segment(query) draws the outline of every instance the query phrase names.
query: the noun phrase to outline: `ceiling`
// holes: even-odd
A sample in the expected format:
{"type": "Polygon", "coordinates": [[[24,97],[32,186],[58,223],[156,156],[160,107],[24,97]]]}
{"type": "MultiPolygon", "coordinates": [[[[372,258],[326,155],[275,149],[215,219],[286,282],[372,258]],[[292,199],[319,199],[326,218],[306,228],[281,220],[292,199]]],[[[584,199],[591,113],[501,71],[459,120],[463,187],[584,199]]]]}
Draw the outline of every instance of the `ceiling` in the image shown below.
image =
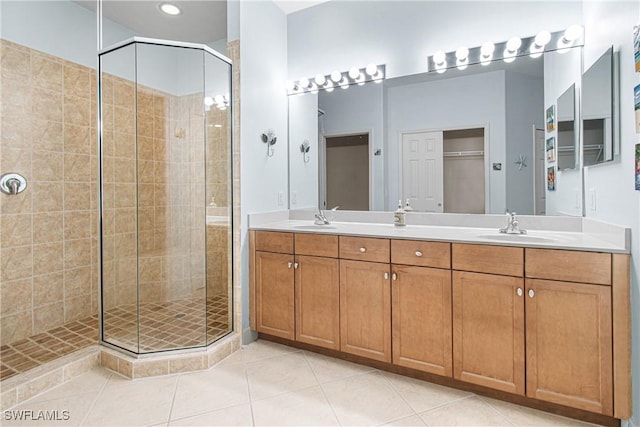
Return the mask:
{"type": "MultiPolygon", "coordinates": [[[[179,16],[170,16],[160,12],[158,6],[164,0],[102,0],[103,16],[119,24],[132,30],[137,34],[146,37],[177,40],[199,43],[210,43],[227,37],[227,0],[169,0],[174,4],[181,8],[182,12],[179,16]]],[[[329,0],[273,0],[286,15],[329,0]]],[[[75,3],[95,12],[97,0],[74,0],[75,3]]]]}

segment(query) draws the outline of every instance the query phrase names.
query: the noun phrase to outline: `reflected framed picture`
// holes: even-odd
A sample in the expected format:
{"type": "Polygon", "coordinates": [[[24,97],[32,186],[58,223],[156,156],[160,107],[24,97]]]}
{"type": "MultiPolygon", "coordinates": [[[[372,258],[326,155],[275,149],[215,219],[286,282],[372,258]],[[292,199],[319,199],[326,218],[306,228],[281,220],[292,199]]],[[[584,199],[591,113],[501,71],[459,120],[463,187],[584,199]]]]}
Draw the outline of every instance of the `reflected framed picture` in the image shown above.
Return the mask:
{"type": "Polygon", "coordinates": [[[634,94],[635,116],[635,127],[636,133],[640,133],[640,85],[636,85],[634,89],[634,94]]]}
{"type": "Polygon", "coordinates": [[[635,190],[640,191],[640,143],[635,145],[635,190]]]}
{"type": "Polygon", "coordinates": [[[547,187],[548,191],[555,191],[556,189],[556,168],[557,167],[553,166],[547,168],[547,187]]]}
{"type": "Polygon", "coordinates": [[[555,162],[556,158],[555,141],[555,137],[551,137],[546,139],[546,159],[548,163],[552,163],[555,162]]]}
{"type": "Polygon", "coordinates": [[[546,131],[548,132],[552,132],[554,131],[556,126],[555,117],[555,105],[552,105],[546,109],[546,131]]]}
{"type": "Polygon", "coordinates": [[[633,38],[634,48],[634,52],[635,70],[636,72],[640,72],[640,25],[638,26],[634,26],[633,38]]]}

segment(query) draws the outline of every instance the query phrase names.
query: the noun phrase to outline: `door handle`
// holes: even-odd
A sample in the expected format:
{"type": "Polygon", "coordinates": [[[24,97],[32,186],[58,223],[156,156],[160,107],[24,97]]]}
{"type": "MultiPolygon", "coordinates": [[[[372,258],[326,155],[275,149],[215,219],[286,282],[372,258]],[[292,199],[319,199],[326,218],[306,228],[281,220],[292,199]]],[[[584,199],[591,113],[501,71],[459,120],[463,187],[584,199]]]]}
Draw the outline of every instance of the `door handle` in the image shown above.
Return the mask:
{"type": "Polygon", "coordinates": [[[291,269],[293,264],[292,262],[288,262],[287,264],[289,269],[291,269]]]}
{"type": "Polygon", "coordinates": [[[533,289],[530,289],[528,292],[529,297],[532,298],[534,297],[535,293],[533,289]]]}
{"type": "Polygon", "coordinates": [[[397,275],[398,274],[394,273],[392,275],[392,280],[395,280],[393,281],[397,280],[397,275]]]}
{"type": "Polygon", "coordinates": [[[384,274],[384,279],[387,280],[389,279],[389,274],[390,273],[386,272],[384,274]]]}
{"type": "Polygon", "coordinates": [[[294,268],[294,269],[298,269],[299,264],[300,263],[296,262],[293,264],[294,268]]]}
{"type": "Polygon", "coordinates": [[[516,293],[517,291],[517,294],[520,298],[523,294],[523,292],[522,288],[518,287],[516,293]]]}

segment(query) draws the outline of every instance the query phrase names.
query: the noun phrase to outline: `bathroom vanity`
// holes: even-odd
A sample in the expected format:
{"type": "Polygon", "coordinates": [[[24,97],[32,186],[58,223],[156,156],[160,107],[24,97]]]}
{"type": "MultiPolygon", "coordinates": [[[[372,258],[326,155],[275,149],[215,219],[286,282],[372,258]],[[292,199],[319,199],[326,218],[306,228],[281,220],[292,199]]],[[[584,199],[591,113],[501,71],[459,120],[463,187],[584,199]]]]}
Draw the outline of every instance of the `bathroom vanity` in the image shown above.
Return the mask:
{"type": "Polygon", "coordinates": [[[556,230],[531,229],[525,236],[502,235],[489,224],[503,224],[501,216],[409,215],[416,220],[404,228],[394,227],[384,214],[371,215],[371,223],[339,222],[317,227],[309,220],[270,217],[250,220],[250,326],[265,338],[408,375],[587,420],[606,423],[606,418],[590,416],[595,413],[613,419],[629,419],[631,412],[629,273],[628,230],[581,218],[555,219],[529,217],[529,224],[539,228],[547,224],[556,230]],[[459,220],[472,226],[436,225],[432,223],[452,224],[459,220]],[[561,231],[563,221],[571,231],[561,231]]]}

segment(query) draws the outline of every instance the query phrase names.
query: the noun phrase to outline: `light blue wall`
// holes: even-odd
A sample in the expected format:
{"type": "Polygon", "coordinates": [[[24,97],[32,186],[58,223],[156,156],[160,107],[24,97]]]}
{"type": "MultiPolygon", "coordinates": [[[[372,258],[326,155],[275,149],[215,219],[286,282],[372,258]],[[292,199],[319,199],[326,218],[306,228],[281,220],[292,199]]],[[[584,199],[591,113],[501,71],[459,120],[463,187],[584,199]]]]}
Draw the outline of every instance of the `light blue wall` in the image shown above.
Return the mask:
{"type": "Polygon", "coordinates": [[[247,215],[251,213],[272,211],[286,209],[288,204],[287,97],[285,87],[287,76],[287,23],[285,14],[271,1],[241,1],[239,10],[240,24],[241,131],[241,208],[242,276],[243,330],[246,335],[245,340],[249,338],[247,215]],[[259,136],[271,127],[277,135],[274,157],[267,157],[266,147],[259,136]],[[282,193],[282,204],[278,204],[278,193],[282,193]]]}

